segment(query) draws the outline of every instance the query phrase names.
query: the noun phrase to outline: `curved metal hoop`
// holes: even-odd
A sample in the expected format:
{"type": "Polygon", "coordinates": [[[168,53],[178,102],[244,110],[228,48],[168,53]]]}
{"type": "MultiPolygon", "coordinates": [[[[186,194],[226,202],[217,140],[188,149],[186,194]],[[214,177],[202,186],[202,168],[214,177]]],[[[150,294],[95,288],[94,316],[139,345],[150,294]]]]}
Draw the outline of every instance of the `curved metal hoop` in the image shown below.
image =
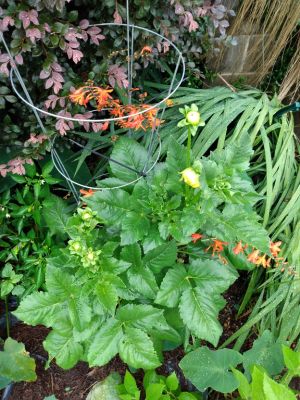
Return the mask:
{"type": "MultiPolygon", "coordinates": [[[[64,165],[63,164],[61,160],[54,147],[55,141],[55,140],[52,141],[51,156],[53,163],[55,167],[62,177],[66,179],[68,182],[72,184],[80,187],[84,189],[101,190],[110,190],[122,188],[128,186],[137,182],[146,175],[154,168],[158,161],[161,153],[161,146],[162,148],[161,141],[159,135],[157,135],[157,136],[159,143],[158,153],[156,158],[151,165],[148,170],[144,171],[141,175],[141,176],[134,180],[118,186],[110,187],[94,187],[82,184],[79,183],[70,178],[67,171],[62,170],[66,168],[60,168],[62,167],[58,164],[64,165]]],[[[94,180],[96,179],[95,177],[94,180]]]]}
{"type": "Polygon", "coordinates": [[[90,27],[111,26],[124,26],[128,28],[140,30],[150,33],[162,39],[168,43],[176,52],[178,56],[178,60],[170,87],[170,89],[173,85],[178,71],[180,63],[182,67],[182,71],[179,82],[176,84],[175,88],[168,92],[167,96],[162,100],[140,111],[133,114],[127,115],[120,117],[97,119],[81,119],[55,114],[38,107],[24,98],[17,89],[13,79],[15,72],[14,68],[11,69],[10,74],[10,79],[12,87],[14,91],[21,101],[34,110],[48,116],[64,120],[84,123],[85,122],[96,123],[109,122],[127,119],[147,112],[153,109],[158,108],[175,93],[180,86],[183,81],[185,74],[185,63],[182,54],[178,48],[168,39],[158,33],[146,28],[135,25],[129,24],[104,23],[100,24],[95,24],[89,25],[90,27]]]}

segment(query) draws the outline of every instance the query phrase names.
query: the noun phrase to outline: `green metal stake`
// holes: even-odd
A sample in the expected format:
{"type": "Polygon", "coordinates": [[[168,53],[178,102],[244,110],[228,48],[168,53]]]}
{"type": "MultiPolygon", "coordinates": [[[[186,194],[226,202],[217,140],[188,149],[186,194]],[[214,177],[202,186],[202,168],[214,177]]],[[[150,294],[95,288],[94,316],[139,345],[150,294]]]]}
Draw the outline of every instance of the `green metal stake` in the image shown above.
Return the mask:
{"type": "Polygon", "coordinates": [[[292,104],[285,107],[284,107],[278,111],[274,114],[274,119],[278,119],[279,118],[284,114],[288,112],[295,112],[300,111],[300,102],[294,102],[296,103],[292,103],[292,104]]]}

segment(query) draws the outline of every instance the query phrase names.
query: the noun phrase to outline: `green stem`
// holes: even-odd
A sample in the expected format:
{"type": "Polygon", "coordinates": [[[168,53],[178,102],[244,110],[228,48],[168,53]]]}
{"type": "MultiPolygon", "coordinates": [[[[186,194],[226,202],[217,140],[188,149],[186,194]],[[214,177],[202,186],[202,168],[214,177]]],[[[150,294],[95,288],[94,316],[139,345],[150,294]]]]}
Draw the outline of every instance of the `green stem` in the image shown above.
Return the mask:
{"type": "Polygon", "coordinates": [[[187,150],[187,167],[190,167],[191,161],[191,146],[192,138],[191,129],[192,128],[188,127],[188,133],[187,150]]]}
{"type": "Polygon", "coordinates": [[[285,384],[283,385],[289,386],[290,382],[294,376],[295,375],[291,372],[293,371],[289,371],[282,377],[284,378],[282,378],[280,383],[285,384]]]}
{"type": "MultiPolygon", "coordinates": [[[[188,128],[188,133],[187,150],[187,168],[189,168],[191,163],[191,130],[189,126],[188,128]]],[[[190,191],[188,185],[186,185],[185,192],[186,204],[188,200],[189,199],[189,195],[190,191]]]]}
{"type": "Polygon", "coordinates": [[[6,327],[7,337],[10,337],[10,325],[9,316],[8,303],[8,299],[6,295],[5,298],[5,304],[6,320],[6,327]]]}

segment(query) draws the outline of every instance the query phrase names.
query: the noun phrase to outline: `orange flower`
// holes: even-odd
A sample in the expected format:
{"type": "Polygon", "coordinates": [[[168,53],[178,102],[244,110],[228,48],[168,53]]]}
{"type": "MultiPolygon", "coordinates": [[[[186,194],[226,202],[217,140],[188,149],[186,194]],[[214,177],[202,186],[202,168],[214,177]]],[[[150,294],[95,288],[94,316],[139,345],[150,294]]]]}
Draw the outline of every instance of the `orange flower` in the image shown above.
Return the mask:
{"type": "Polygon", "coordinates": [[[86,190],[82,189],[80,189],[80,193],[84,196],[82,197],[91,197],[95,192],[94,190],[90,189],[86,190]]]}
{"type": "Polygon", "coordinates": [[[195,233],[191,235],[192,239],[192,242],[195,243],[199,240],[201,240],[204,236],[204,235],[197,233],[195,233]]]}
{"type": "Polygon", "coordinates": [[[245,252],[244,251],[244,246],[243,248],[242,243],[240,240],[237,245],[233,248],[233,253],[237,255],[237,254],[245,252]]]}
{"type": "Polygon", "coordinates": [[[97,109],[99,110],[110,105],[110,100],[112,100],[113,99],[111,95],[108,93],[110,93],[114,90],[109,88],[105,89],[98,87],[94,87],[93,89],[93,93],[95,100],[96,98],[97,105],[97,109]]]}
{"type": "Polygon", "coordinates": [[[109,122],[107,121],[103,123],[101,129],[101,131],[103,131],[107,130],[109,126],[109,122]]]}
{"type": "Polygon", "coordinates": [[[256,263],[257,260],[259,255],[259,250],[254,250],[248,255],[247,260],[253,263],[256,263]]]}
{"type": "Polygon", "coordinates": [[[144,46],[142,49],[140,54],[143,55],[146,53],[152,53],[152,48],[149,46],[144,46]]]}
{"type": "Polygon", "coordinates": [[[280,251],[281,251],[280,246],[283,243],[280,241],[276,242],[271,242],[270,244],[270,248],[271,254],[274,256],[272,257],[277,257],[280,251]]]}
{"type": "Polygon", "coordinates": [[[168,107],[172,107],[174,105],[174,101],[171,99],[167,99],[165,102],[167,106],[168,107]]]}
{"type": "Polygon", "coordinates": [[[262,255],[264,256],[257,257],[257,258],[255,262],[256,265],[261,265],[265,268],[269,268],[270,266],[271,258],[267,259],[266,258],[266,254],[262,255]]]}
{"type": "Polygon", "coordinates": [[[86,87],[81,87],[73,92],[73,93],[69,95],[69,97],[71,101],[80,105],[86,106],[89,100],[89,96],[85,97],[88,92],[86,91],[86,87]]]}
{"type": "Polygon", "coordinates": [[[224,245],[228,245],[228,242],[224,242],[220,240],[214,239],[213,240],[213,244],[209,246],[206,250],[207,252],[211,247],[212,251],[212,256],[216,255],[215,254],[215,252],[219,253],[224,250],[224,245]]]}

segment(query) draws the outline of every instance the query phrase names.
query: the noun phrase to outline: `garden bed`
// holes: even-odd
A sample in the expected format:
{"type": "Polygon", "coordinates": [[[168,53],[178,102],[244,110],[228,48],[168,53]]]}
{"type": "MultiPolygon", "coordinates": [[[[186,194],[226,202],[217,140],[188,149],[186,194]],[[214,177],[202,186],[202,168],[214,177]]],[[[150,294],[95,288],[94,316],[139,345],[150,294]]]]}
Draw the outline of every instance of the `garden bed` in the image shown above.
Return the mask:
{"type": "MultiPolygon", "coordinates": [[[[54,394],[58,400],[80,400],[85,399],[92,386],[97,382],[101,381],[113,372],[118,372],[123,376],[127,368],[126,364],[117,356],[104,367],[89,368],[88,364],[84,362],[80,362],[73,368],[69,370],[64,370],[52,362],[49,368],[45,370],[45,364],[48,357],[47,353],[43,347],[43,343],[50,330],[42,326],[31,327],[22,323],[17,323],[12,329],[11,337],[20,342],[24,343],[27,350],[36,362],[37,381],[33,382],[21,382],[14,385],[9,400],[25,399],[44,400],[45,397],[54,394]]],[[[227,302],[226,306],[219,315],[220,322],[224,328],[223,334],[220,341],[222,343],[241,327],[246,320],[249,313],[247,312],[240,318],[236,321],[237,306],[241,299],[246,288],[246,279],[242,275],[230,288],[224,295],[227,302]]],[[[171,351],[164,352],[164,363],[157,371],[166,376],[175,370],[180,379],[181,387],[186,390],[191,390],[192,386],[184,377],[178,365],[180,361],[185,355],[183,348],[181,347],[171,351]]],[[[137,382],[141,384],[143,377],[141,370],[138,370],[135,376],[137,382]]],[[[252,340],[248,340],[243,347],[244,351],[252,347],[252,340]]],[[[217,398],[221,399],[220,394],[216,394],[217,398]]],[[[203,340],[202,345],[208,345],[203,340]]]]}

